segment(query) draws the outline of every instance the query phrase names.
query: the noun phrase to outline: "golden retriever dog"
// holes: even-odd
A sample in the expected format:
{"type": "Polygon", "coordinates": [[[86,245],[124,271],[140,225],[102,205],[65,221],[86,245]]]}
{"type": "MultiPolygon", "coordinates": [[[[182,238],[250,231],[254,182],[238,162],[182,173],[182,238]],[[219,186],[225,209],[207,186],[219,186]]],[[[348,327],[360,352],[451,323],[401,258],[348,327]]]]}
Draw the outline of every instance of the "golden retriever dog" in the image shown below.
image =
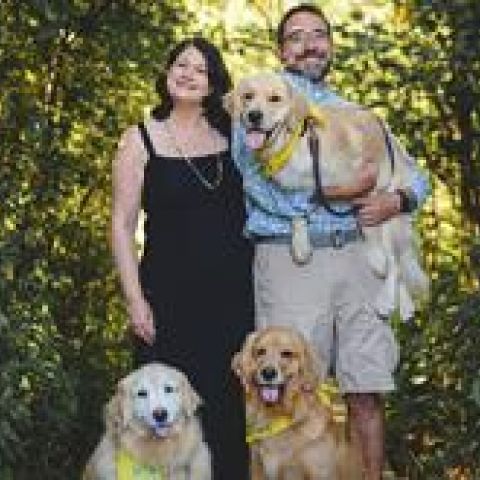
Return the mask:
{"type": "Polygon", "coordinates": [[[325,379],[325,365],[311,349],[301,334],[292,328],[272,326],[252,333],[248,336],[241,350],[233,358],[232,367],[244,386],[246,403],[247,423],[250,434],[251,472],[253,480],[356,480],[362,478],[361,458],[358,452],[348,443],[344,423],[336,423],[331,406],[319,400],[316,387],[325,379]]]}
{"type": "Polygon", "coordinates": [[[106,406],[106,432],[87,464],[82,480],[132,480],[139,478],[170,480],[208,480],[212,479],[210,454],[206,444],[203,440],[200,424],[195,415],[200,399],[184,374],[172,367],[158,363],[152,363],[132,372],[118,383],[116,393],[106,406]]]}
{"type": "MultiPolygon", "coordinates": [[[[281,74],[265,73],[243,79],[237,87],[225,97],[225,106],[246,131],[245,141],[266,177],[288,190],[303,190],[315,192],[318,186],[314,173],[314,162],[318,165],[324,196],[332,200],[345,200],[373,192],[392,191],[409,185],[412,172],[407,155],[396,142],[391,142],[393,166],[386,141],[386,128],[372,112],[346,102],[312,106],[281,74]],[[318,141],[317,158],[313,159],[309,138],[314,133],[318,141]]],[[[411,215],[398,215],[376,227],[364,227],[362,232],[366,241],[366,253],[371,267],[377,276],[385,280],[384,285],[376,300],[377,311],[386,317],[398,308],[403,319],[409,319],[414,313],[414,299],[424,297],[428,289],[428,279],[421,267],[417,255],[411,215]]],[[[292,254],[295,261],[305,264],[312,254],[307,227],[308,217],[318,205],[312,200],[311,210],[292,219],[292,254]]]]}

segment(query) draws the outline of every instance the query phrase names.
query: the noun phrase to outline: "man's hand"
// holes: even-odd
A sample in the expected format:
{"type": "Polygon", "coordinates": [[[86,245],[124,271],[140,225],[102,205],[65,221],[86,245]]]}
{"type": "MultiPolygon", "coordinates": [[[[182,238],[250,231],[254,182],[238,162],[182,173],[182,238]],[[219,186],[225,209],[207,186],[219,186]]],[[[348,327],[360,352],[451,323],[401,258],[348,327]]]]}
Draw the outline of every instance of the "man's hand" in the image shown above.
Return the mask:
{"type": "Polygon", "coordinates": [[[353,200],[352,203],[359,208],[357,215],[360,223],[363,226],[375,226],[387,220],[400,213],[401,207],[401,201],[399,196],[397,193],[385,192],[384,193],[372,194],[367,197],[358,198],[353,200]]]}

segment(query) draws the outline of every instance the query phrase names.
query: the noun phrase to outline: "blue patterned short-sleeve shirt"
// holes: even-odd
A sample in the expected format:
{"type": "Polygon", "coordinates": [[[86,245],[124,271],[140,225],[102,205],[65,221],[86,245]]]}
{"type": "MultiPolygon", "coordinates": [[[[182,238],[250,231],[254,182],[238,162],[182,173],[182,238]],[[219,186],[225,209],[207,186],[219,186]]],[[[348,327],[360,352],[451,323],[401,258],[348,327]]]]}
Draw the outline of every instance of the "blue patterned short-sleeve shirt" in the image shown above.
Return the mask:
{"type": "MultiPolygon", "coordinates": [[[[233,131],[233,158],[243,177],[243,182],[246,195],[247,218],[245,230],[247,236],[265,236],[286,235],[290,234],[291,218],[299,215],[308,217],[309,230],[311,235],[322,235],[331,233],[335,231],[348,231],[357,229],[357,221],[353,215],[341,216],[335,216],[321,207],[313,205],[310,200],[311,192],[301,191],[284,190],[280,186],[264,177],[245,142],[245,132],[238,124],[233,131]]],[[[319,86],[299,75],[284,72],[283,74],[293,87],[299,89],[310,101],[320,104],[343,104],[347,102],[325,86],[319,86]]],[[[429,183],[425,174],[419,170],[414,160],[411,158],[412,182],[408,187],[416,194],[419,205],[424,201],[429,191],[429,183]]],[[[348,208],[348,204],[337,203],[336,209],[348,208]]],[[[391,141],[396,141],[393,136],[391,141]]]]}

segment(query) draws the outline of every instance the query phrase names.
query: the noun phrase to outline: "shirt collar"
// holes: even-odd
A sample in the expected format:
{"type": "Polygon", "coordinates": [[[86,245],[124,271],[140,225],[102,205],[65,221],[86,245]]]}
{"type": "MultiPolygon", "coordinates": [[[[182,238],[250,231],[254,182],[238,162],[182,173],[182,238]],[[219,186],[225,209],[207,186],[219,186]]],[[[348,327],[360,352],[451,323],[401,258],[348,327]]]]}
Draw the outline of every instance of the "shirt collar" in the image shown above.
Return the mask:
{"type": "Polygon", "coordinates": [[[287,80],[295,87],[297,88],[310,99],[320,102],[327,100],[331,100],[337,97],[335,93],[330,90],[324,82],[314,82],[310,79],[304,76],[299,72],[286,69],[282,72],[287,80]]]}

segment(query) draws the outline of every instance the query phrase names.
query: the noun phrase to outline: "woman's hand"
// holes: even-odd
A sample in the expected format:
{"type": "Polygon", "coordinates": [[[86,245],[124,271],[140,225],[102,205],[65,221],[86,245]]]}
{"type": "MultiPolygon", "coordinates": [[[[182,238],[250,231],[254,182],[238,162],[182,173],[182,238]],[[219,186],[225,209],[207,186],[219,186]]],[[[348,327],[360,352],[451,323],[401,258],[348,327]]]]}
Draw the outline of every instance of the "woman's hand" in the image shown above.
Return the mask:
{"type": "Polygon", "coordinates": [[[142,296],[140,298],[130,301],[128,307],[130,326],[132,329],[134,334],[149,345],[152,345],[155,339],[155,330],[153,313],[151,308],[147,301],[142,296]]]}

